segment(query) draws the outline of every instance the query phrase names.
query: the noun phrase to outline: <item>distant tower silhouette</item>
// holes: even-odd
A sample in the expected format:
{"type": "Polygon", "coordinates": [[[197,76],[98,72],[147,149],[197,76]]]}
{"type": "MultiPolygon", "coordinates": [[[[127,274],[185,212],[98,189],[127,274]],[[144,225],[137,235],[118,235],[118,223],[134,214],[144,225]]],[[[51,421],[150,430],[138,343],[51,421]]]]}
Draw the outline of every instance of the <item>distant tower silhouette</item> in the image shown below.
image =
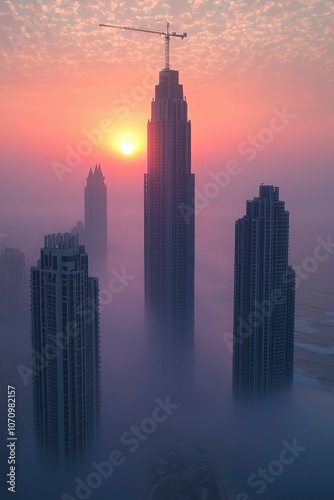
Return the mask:
{"type": "Polygon", "coordinates": [[[293,378],[294,334],[295,284],[295,273],[288,263],[289,239],[289,213],[285,209],[285,203],[279,199],[279,188],[268,185],[260,185],[259,197],[247,201],[246,216],[236,221],[235,238],[235,250],[233,352],[233,393],[235,402],[251,407],[255,407],[276,394],[292,387],[293,378]]]}
{"type": "Polygon", "coordinates": [[[23,312],[25,308],[27,295],[26,290],[26,279],[25,256],[23,252],[17,249],[9,248],[0,249],[0,316],[5,316],[9,317],[14,316],[23,312]]]}
{"type": "Polygon", "coordinates": [[[76,235],[78,235],[80,244],[85,244],[85,229],[84,225],[82,221],[77,221],[76,225],[72,228],[71,233],[71,234],[76,235]]]}
{"type": "Polygon", "coordinates": [[[78,236],[67,234],[51,234],[45,237],[45,243],[36,267],[31,267],[31,303],[32,325],[34,426],[39,456],[46,464],[56,469],[73,472],[85,467],[96,442],[99,428],[100,395],[99,350],[98,279],[88,277],[88,257],[83,246],[79,245],[78,236]]]}
{"type": "Polygon", "coordinates": [[[183,88],[179,81],[179,71],[166,69],[159,72],[159,83],[155,88],[155,97],[151,106],[151,119],[148,123],[148,165],[145,177],[145,227],[144,231],[145,249],[145,300],[147,324],[151,333],[152,344],[156,344],[157,353],[157,365],[162,368],[162,378],[165,392],[181,402],[186,400],[192,390],[194,343],[194,177],[191,171],[191,125],[187,115],[187,102],[183,95],[183,88]]]}
{"type": "Polygon", "coordinates": [[[100,165],[97,165],[94,170],[90,169],[87,180],[84,192],[85,242],[86,249],[89,256],[90,274],[97,276],[101,279],[105,278],[108,268],[108,254],[107,231],[107,188],[104,182],[104,177],[100,165]]]}

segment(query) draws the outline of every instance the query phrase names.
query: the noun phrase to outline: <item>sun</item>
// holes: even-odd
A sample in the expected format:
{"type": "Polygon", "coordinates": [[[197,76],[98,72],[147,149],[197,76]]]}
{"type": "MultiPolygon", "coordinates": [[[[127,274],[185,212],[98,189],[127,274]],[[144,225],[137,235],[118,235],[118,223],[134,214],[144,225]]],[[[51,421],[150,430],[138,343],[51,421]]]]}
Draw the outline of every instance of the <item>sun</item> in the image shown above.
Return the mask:
{"type": "Polygon", "coordinates": [[[134,144],[130,142],[126,141],[128,142],[124,142],[121,146],[121,152],[125,155],[130,155],[134,152],[135,148],[134,144]]]}
{"type": "MultiPolygon", "coordinates": [[[[145,140],[142,130],[133,128],[133,129],[126,128],[122,129],[118,129],[116,133],[110,134],[106,139],[106,149],[110,150],[119,157],[123,157],[123,163],[129,164],[129,162],[124,159],[130,160],[134,159],[137,155],[141,155],[143,153],[145,140]]],[[[130,164],[133,162],[131,160],[130,164]]]]}

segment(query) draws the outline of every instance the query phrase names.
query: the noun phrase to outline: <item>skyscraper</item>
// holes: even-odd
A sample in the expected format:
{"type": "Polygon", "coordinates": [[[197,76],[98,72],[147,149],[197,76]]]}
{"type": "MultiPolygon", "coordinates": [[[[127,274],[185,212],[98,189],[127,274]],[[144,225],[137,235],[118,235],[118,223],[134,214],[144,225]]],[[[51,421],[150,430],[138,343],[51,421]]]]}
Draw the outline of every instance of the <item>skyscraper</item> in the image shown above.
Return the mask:
{"type": "Polygon", "coordinates": [[[285,209],[285,202],[279,199],[279,188],[268,185],[260,185],[259,196],[246,202],[246,216],[236,221],[235,236],[234,306],[233,345],[233,393],[235,401],[254,408],[275,394],[281,393],[292,386],[293,378],[295,285],[295,274],[288,262],[289,240],[289,213],[285,209]]]}
{"type": "Polygon", "coordinates": [[[99,364],[99,325],[98,302],[98,279],[88,277],[88,257],[83,246],[79,246],[78,237],[67,233],[47,235],[37,266],[31,268],[31,302],[32,324],[34,428],[39,455],[47,465],[68,471],[74,471],[84,467],[93,449],[98,435],[100,395],[99,364]]]}
{"type": "Polygon", "coordinates": [[[183,88],[179,81],[179,71],[164,69],[159,73],[159,83],[155,88],[155,97],[151,106],[151,119],[148,123],[148,167],[145,176],[145,212],[144,216],[145,264],[145,300],[147,323],[156,351],[157,363],[161,368],[161,373],[164,389],[169,394],[181,400],[187,399],[192,383],[194,338],[194,176],[191,172],[191,125],[187,115],[187,102],[183,95],[183,88]],[[186,217],[184,211],[184,206],[188,209],[186,217]]]}
{"type": "Polygon", "coordinates": [[[97,165],[94,170],[90,169],[87,180],[84,192],[84,207],[85,245],[89,256],[90,274],[98,277],[101,279],[105,277],[108,269],[108,255],[107,232],[107,188],[104,182],[104,177],[100,165],[97,165]]]}
{"type": "Polygon", "coordinates": [[[25,256],[23,252],[17,249],[9,248],[0,249],[0,316],[15,316],[23,312],[26,304],[26,279],[25,256]]]}

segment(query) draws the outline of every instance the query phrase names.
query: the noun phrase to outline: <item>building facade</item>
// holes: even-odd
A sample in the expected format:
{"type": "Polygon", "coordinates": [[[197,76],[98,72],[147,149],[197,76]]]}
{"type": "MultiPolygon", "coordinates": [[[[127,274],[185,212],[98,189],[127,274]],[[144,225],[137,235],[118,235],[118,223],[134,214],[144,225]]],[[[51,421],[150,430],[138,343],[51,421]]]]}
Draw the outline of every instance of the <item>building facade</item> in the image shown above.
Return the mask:
{"type": "Polygon", "coordinates": [[[90,169],[84,191],[84,212],[85,246],[89,257],[90,275],[97,276],[102,280],[106,275],[108,270],[107,215],[107,188],[104,181],[104,177],[100,165],[97,165],[94,170],[90,169]]]}
{"type": "Polygon", "coordinates": [[[145,258],[145,302],[147,323],[155,353],[164,389],[167,393],[181,400],[187,399],[187,395],[191,392],[193,372],[194,326],[194,176],[191,172],[191,125],[188,119],[187,102],[183,95],[183,88],[179,81],[179,71],[167,69],[160,71],[158,84],[155,88],[155,97],[151,105],[151,118],[148,123],[148,162],[144,188],[145,194],[144,232],[145,258]]]}
{"type": "Polygon", "coordinates": [[[235,402],[251,407],[260,405],[277,393],[281,393],[292,387],[293,378],[295,292],[295,274],[288,262],[289,244],[289,213],[285,209],[285,202],[279,199],[279,188],[268,185],[260,185],[259,196],[246,202],[246,216],[236,221],[235,232],[234,302],[233,343],[233,394],[235,402]]]}
{"type": "Polygon", "coordinates": [[[47,235],[37,266],[31,268],[31,289],[33,394],[34,424],[38,453],[43,462],[53,468],[68,471],[76,471],[84,468],[96,443],[98,437],[100,405],[100,364],[99,341],[98,279],[88,277],[88,257],[83,246],[79,245],[78,236],[67,234],[47,235]]]}

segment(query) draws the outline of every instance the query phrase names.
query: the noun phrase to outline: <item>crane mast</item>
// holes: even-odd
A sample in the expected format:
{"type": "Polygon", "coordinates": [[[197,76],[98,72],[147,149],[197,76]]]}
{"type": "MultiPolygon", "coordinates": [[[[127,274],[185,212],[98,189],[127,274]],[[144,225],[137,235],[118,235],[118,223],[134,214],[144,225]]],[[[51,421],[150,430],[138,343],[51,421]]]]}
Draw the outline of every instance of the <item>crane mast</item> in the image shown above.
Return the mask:
{"type": "Polygon", "coordinates": [[[106,27],[125,30],[137,31],[146,33],[157,34],[165,37],[165,69],[170,69],[170,37],[177,37],[183,39],[187,37],[187,33],[178,33],[170,31],[170,25],[167,21],[166,27],[166,31],[160,31],[141,28],[130,27],[126,26],[122,26],[106,24],[99,24],[100,27],[106,27]]]}

